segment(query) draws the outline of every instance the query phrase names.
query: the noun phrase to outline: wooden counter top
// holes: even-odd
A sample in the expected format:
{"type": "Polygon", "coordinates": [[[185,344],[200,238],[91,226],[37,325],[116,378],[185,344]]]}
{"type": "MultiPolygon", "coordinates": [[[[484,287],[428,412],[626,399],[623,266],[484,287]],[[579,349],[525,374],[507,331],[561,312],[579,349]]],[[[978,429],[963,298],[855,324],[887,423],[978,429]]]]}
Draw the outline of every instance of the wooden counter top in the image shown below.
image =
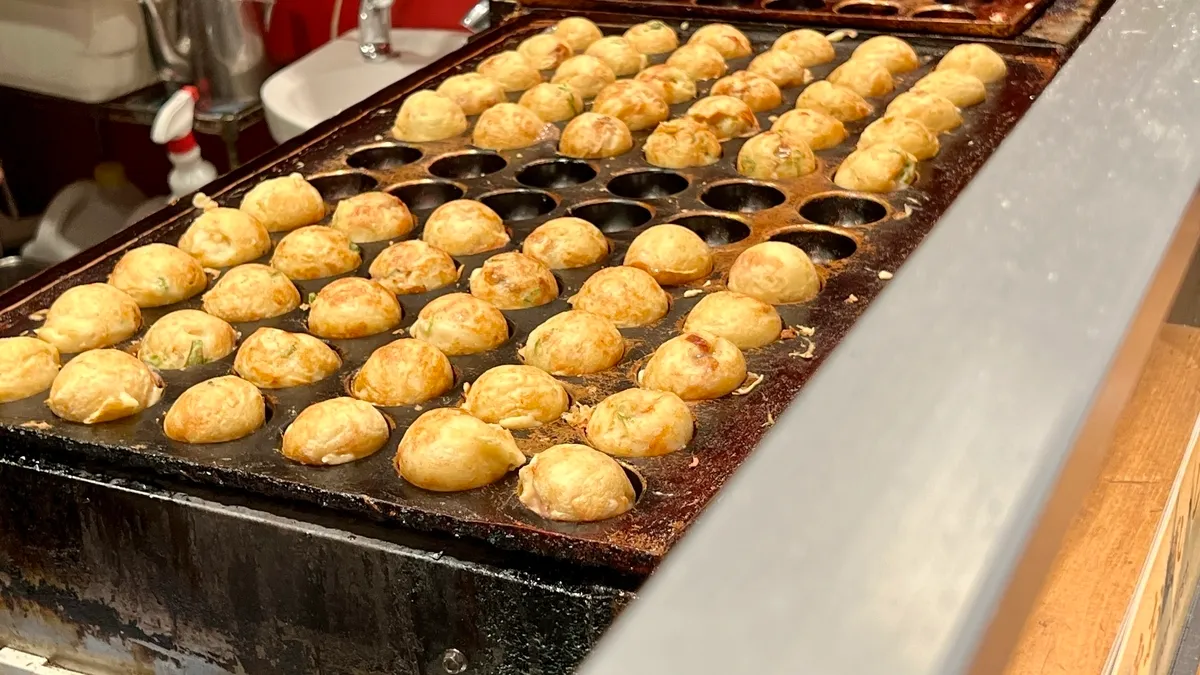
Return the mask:
{"type": "Polygon", "coordinates": [[[1200,454],[1193,451],[1200,403],[1200,329],[1168,323],[1157,337],[1146,367],[1120,422],[1099,480],[1072,525],[1006,671],[1007,675],[1035,675],[1087,673],[1160,674],[1168,672],[1197,580],[1200,534],[1200,454]]]}

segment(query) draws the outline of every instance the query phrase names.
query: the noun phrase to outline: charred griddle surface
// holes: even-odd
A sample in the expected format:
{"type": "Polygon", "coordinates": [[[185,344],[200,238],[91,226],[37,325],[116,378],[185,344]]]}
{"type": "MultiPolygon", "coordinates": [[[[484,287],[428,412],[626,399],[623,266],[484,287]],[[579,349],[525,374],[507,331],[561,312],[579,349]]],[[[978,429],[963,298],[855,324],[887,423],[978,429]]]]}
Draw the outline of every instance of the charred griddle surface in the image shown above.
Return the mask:
{"type": "MultiPolygon", "coordinates": [[[[309,177],[330,203],[371,188],[389,190],[406,200],[422,224],[435,205],[461,196],[484,201],[501,213],[514,238],[507,250],[518,249],[525,235],[550,218],[574,213],[599,224],[614,248],[605,265],[619,265],[630,241],[649,225],[677,221],[699,231],[714,247],[717,264],[710,282],[669,289],[674,303],[668,316],[653,326],[622,330],[630,345],[626,358],[610,372],[583,378],[564,378],[577,404],[594,405],[613,392],[632,386],[638,370],[655,347],[677,333],[684,317],[704,293],[719,290],[736,254],[753,244],[777,238],[804,247],[821,267],[826,285],[816,301],[778,308],[798,336],[746,354],[748,369],[765,377],[750,394],[694,405],[698,433],[689,448],[664,457],[628,461],[642,481],[639,503],[625,516],[587,525],[544,521],[523,508],[514,495],[515,472],[492,486],[456,494],[437,494],[412,487],[395,474],[391,459],[406,426],[425,409],[459,404],[463,386],[494,365],[517,362],[516,351],[539,322],[568,308],[566,300],[597,267],[556,272],[562,290],[557,300],[540,308],[506,312],[513,336],[495,352],[451,359],[458,379],[454,391],[421,407],[383,409],[398,425],[386,447],[368,459],[334,467],[310,468],[283,459],[278,452],[282,430],[307,404],[345,394],[346,382],[374,349],[400,336],[391,334],[330,342],[345,360],[340,373],[314,385],[268,392],[273,413],[264,427],[244,440],[216,445],[184,445],[165,439],[161,418],[187,386],[231,371],[233,356],[190,370],[164,372],[167,390],[161,403],[133,418],[90,427],[57,420],[38,397],[0,406],[0,437],[8,453],[32,453],[51,448],[151,472],[282,499],[306,502],[417,530],[486,541],[498,547],[641,574],[649,571],[704,508],[824,359],[1046,85],[1060,62],[1056,50],[994,43],[1011,69],[1006,83],[990,86],[987,102],[964,111],[965,126],[942,139],[942,151],[934,160],[920,163],[920,180],[909,189],[883,196],[851,195],[831,183],[836,166],[854,146],[857,133],[879,114],[893,96],[874,100],[876,115],[847,127],[852,136],[836,149],[818,152],[820,171],[802,179],[770,183],[743,179],[733,168],[743,138],[724,143],[724,159],[707,168],[667,172],[648,166],[637,149],[617,158],[585,162],[556,157],[553,140],[522,150],[495,153],[472,150],[467,137],[416,146],[391,141],[389,130],[400,100],[411,91],[435,86],[448,76],[469,71],[482,59],[552,25],[559,15],[549,11],[520,17],[301,137],[210,185],[209,192],[221,205],[236,206],[245,192],[262,179],[298,171],[309,177]]],[[[186,204],[175,204],[81,256],[49,270],[0,298],[0,331],[15,336],[38,326],[35,315],[70,285],[103,280],[127,248],[157,241],[174,244],[198,212],[186,204]]],[[[958,40],[905,35],[922,57],[922,68],[897,78],[897,93],[906,89],[958,40]]],[[[426,294],[400,297],[406,329],[429,298],[466,289],[469,274],[494,252],[458,259],[465,269],[457,286],[426,294]]],[[[574,428],[563,422],[516,435],[526,452],[581,438],[574,428]]],[[[271,321],[235,325],[244,338],[262,324],[304,332],[305,312],[297,311],[271,321]]],[[[760,53],[788,26],[741,25],[760,53]]],[[[870,34],[838,42],[836,62],[813,69],[821,79],[870,34]]],[[[607,32],[620,32],[638,17],[591,13],[607,32]]],[[[792,106],[800,88],[785,90],[785,106],[757,115],[763,129],[792,106]]],[[[143,311],[146,327],[168,311],[200,305],[197,298],[179,305],[143,311]]],[[[388,242],[364,245],[360,277],[388,242]]],[[[304,297],[331,281],[298,282],[304,297]]],[[[684,39],[704,22],[694,20],[679,34],[684,39]]],[[[745,67],[748,58],[730,62],[730,71],[745,67]]],[[[638,148],[648,132],[634,133],[638,148]]],[[[689,105],[673,106],[675,116],[689,105]]]]}
{"type": "Polygon", "coordinates": [[[597,11],[628,12],[634,15],[658,14],[683,20],[722,21],[769,21],[790,24],[808,24],[887,31],[916,31],[944,35],[963,35],[1001,37],[1015,37],[1036,18],[1054,0],[522,0],[521,4],[527,7],[567,9],[579,12],[597,11]]]}

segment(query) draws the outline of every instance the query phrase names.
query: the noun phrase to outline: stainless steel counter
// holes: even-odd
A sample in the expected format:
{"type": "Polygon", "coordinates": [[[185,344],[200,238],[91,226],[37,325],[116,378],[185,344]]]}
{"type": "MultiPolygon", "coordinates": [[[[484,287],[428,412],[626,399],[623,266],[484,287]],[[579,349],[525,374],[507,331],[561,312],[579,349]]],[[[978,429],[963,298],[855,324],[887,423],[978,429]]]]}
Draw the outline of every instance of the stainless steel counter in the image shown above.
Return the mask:
{"type": "Polygon", "coordinates": [[[919,674],[999,671],[1070,516],[1092,480],[1115,415],[1129,390],[1196,242],[1200,211],[1189,210],[1200,179],[1200,15],[1187,0],[1118,0],[1027,116],[828,361],[585,664],[583,675],[655,673],[919,674]]]}

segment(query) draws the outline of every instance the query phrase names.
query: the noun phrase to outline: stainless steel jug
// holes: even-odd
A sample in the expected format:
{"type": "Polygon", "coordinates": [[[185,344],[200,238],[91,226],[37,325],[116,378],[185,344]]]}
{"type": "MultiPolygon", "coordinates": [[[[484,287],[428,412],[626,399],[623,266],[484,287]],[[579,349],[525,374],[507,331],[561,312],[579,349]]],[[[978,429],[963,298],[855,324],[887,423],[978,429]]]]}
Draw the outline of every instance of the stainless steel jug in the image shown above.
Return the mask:
{"type": "Polygon", "coordinates": [[[161,80],[175,84],[195,84],[201,91],[201,105],[208,109],[241,106],[259,100],[261,86],[271,71],[264,48],[263,35],[274,0],[139,0],[147,28],[152,53],[161,80]]]}

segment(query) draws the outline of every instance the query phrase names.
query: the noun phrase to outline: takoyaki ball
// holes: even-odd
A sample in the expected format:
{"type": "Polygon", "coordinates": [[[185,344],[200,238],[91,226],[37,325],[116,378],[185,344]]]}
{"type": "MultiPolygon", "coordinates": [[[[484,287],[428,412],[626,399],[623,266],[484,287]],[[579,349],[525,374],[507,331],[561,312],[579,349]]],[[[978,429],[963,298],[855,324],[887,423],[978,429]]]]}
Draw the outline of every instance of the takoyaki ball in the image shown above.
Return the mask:
{"type": "Polygon", "coordinates": [[[796,178],[814,172],[817,167],[816,159],[809,147],[800,139],[787,136],[775,131],[768,131],[757,135],[746,141],[740,150],[737,160],[737,169],[739,173],[748,177],[769,180],[796,178]]]}
{"type": "Polygon", "coordinates": [[[632,508],[636,498],[635,491],[623,468],[609,456],[585,445],[573,444],[554,445],[536,455],[519,473],[517,491],[518,499],[535,514],[549,520],[569,522],[590,522],[603,520],[619,516],[632,508]]]}
{"type": "Polygon", "coordinates": [[[585,311],[571,310],[553,316],[535,328],[530,334],[525,346],[517,351],[524,364],[536,367],[556,375],[584,375],[604,371],[616,365],[624,355],[625,347],[624,340],[613,322],[603,317],[585,311]]]}
{"type": "Polygon", "coordinates": [[[861,96],[848,88],[836,85],[828,81],[822,80],[809,85],[800,95],[795,105],[795,109],[809,109],[824,113],[844,123],[856,121],[873,113],[873,107],[861,96]]]}
{"type": "Polygon", "coordinates": [[[724,59],[718,50],[707,44],[686,44],[673,52],[666,61],[666,65],[680,69],[684,72],[693,80],[706,80],[720,77],[728,70],[724,59]]]}
{"type": "Polygon", "coordinates": [[[639,73],[635,79],[656,87],[666,102],[671,105],[684,102],[695,98],[697,94],[696,85],[690,76],[680,68],[665,64],[659,64],[647,68],[639,73]]]}
{"type": "Polygon", "coordinates": [[[441,395],[454,386],[454,374],[446,355],[433,346],[424,341],[412,339],[399,339],[375,350],[355,376],[351,384],[351,393],[357,399],[383,406],[398,406],[419,404],[441,395]]]}
{"type": "Polygon", "coordinates": [[[52,345],[42,340],[31,337],[20,336],[0,339],[0,404],[23,399],[46,390],[50,387],[60,369],[60,356],[58,350],[52,345]]]}
{"type": "Polygon", "coordinates": [[[885,142],[852,152],[840,165],[834,177],[835,184],[844,189],[883,193],[902,189],[913,183],[917,177],[917,158],[895,144],[885,142]]]}
{"type": "Polygon", "coordinates": [[[743,354],[731,341],[707,332],[690,331],[665,342],[653,353],[641,375],[640,384],[643,388],[674,393],[684,400],[702,400],[715,399],[729,394],[739,387],[746,378],[747,372],[743,354]]]}
{"type": "Polygon", "coordinates": [[[402,104],[392,126],[392,133],[395,138],[410,142],[423,142],[436,141],[454,137],[465,132],[468,127],[465,111],[453,100],[430,90],[416,92],[406,98],[402,104]]]}
{"type": "Polygon", "coordinates": [[[401,307],[393,294],[378,283],[359,277],[348,277],[333,281],[320,290],[311,301],[307,323],[309,331],[316,336],[329,339],[350,339],[374,335],[390,330],[399,324],[402,314],[401,307]]]}
{"type": "Polygon", "coordinates": [[[503,310],[514,310],[539,306],[553,301],[558,295],[557,281],[548,268],[538,260],[516,251],[497,254],[487,260],[471,274],[469,282],[471,294],[503,310]]]}
{"type": "Polygon", "coordinates": [[[205,267],[226,267],[238,265],[261,257],[270,251],[271,243],[268,231],[257,219],[238,209],[215,207],[206,209],[188,228],[178,241],[178,247],[193,257],[205,267]]]}
{"type": "Polygon", "coordinates": [[[834,69],[827,78],[830,83],[844,87],[863,97],[877,97],[886,95],[894,90],[894,81],[888,70],[878,61],[863,59],[861,60],[850,60],[834,69]]]}
{"type": "Polygon", "coordinates": [[[239,439],[248,436],[265,423],[265,401],[259,389],[252,384],[236,376],[228,375],[203,381],[187,389],[172,405],[165,416],[163,427],[168,438],[182,443],[197,444],[220,443],[239,439]]]}
{"type": "Polygon", "coordinates": [[[524,148],[537,143],[546,129],[547,124],[533,111],[516,103],[501,103],[483,112],[476,123],[473,135],[473,144],[477,147],[498,150],[506,150],[524,148]]]}
{"type": "Polygon", "coordinates": [[[759,112],[769,110],[778,107],[782,104],[782,94],[778,86],[772,81],[761,75],[747,71],[737,71],[716,81],[710,91],[711,95],[730,96],[740,99],[748,105],[752,111],[759,112]]]}
{"type": "Polygon", "coordinates": [[[52,303],[46,315],[43,325],[35,330],[37,337],[53,345],[60,353],[69,354],[112,345],[131,337],[141,327],[142,319],[140,310],[134,299],[124,292],[102,282],[71,287],[52,303]]]}
{"type": "Polygon", "coordinates": [[[627,266],[602,268],[586,280],[577,294],[569,298],[569,303],[577,310],[586,311],[609,320],[619,327],[632,327],[650,324],[665,316],[669,308],[669,296],[648,272],[638,268],[627,266]]]}
{"type": "Polygon", "coordinates": [[[835,57],[835,51],[833,45],[822,33],[809,29],[799,29],[783,34],[774,43],[771,49],[785,51],[798,58],[803,66],[810,67],[831,62],[835,57]]]}
{"type": "Polygon", "coordinates": [[[200,263],[194,258],[180,249],[166,244],[154,243],[131,250],[124,254],[109,277],[108,283],[131,296],[140,307],[155,307],[183,301],[203,291],[207,284],[207,277],[200,263]]]}
{"type": "Polygon", "coordinates": [[[758,55],[748,65],[747,70],[767,78],[781,88],[793,87],[802,85],[812,81],[812,75],[797,57],[786,51],[773,49],[758,55]]]}
{"type": "Polygon", "coordinates": [[[257,264],[244,264],[233,268],[220,277],[212,289],[202,297],[202,307],[205,312],[229,322],[241,322],[256,321],[283,315],[295,309],[301,304],[301,297],[295,285],[280,271],[267,265],[257,264]]]}
{"type": "Polygon", "coordinates": [[[898,116],[886,116],[867,126],[860,136],[857,147],[860,150],[879,143],[892,143],[910,153],[918,160],[930,159],[938,153],[940,145],[936,135],[914,119],[898,116]]]}
{"type": "Polygon", "coordinates": [[[498,82],[481,74],[472,72],[453,76],[448,78],[436,89],[436,93],[456,103],[465,115],[477,115],[492,106],[507,101],[505,88],[498,82]]]}
{"type": "Polygon", "coordinates": [[[346,234],[350,241],[356,243],[367,243],[406,236],[414,227],[414,220],[407,206],[398,198],[385,192],[370,191],[341,200],[336,207],[330,223],[331,227],[346,234]]]}
{"type": "Polygon", "coordinates": [[[846,129],[840,121],[820,111],[808,109],[799,109],[786,112],[777,119],[771,129],[790,139],[797,139],[805,143],[814,151],[832,148],[843,142],[847,136],[846,129]]]}
{"type": "Polygon", "coordinates": [[[976,43],[955,46],[939,62],[935,70],[941,71],[946,70],[959,71],[973,76],[986,84],[1003,79],[1007,74],[1007,67],[1002,57],[988,46],[976,43]]]}
{"type": "Polygon", "coordinates": [[[560,217],[548,221],[538,227],[524,240],[522,251],[528,256],[540,262],[551,269],[569,269],[587,266],[600,262],[609,252],[608,242],[601,231],[588,221],[574,217],[560,217]]]}
{"type": "Polygon", "coordinates": [[[269,327],[262,327],[245,339],[237,352],[234,362],[234,372],[258,387],[272,389],[292,387],[317,382],[333,374],[341,365],[341,360],[336,352],[320,340],[308,334],[292,333],[269,327]]]}
{"type": "Polygon", "coordinates": [[[397,449],[394,464],[400,476],[417,487],[438,492],[457,492],[481,487],[497,481],[510,471],[525,463],[525,456],[518,448],[510,432],[498,425],[489,424],[459,409],[441,408],[426,412],[416,419],[405,433],[397,449]]]}
{"type": "Polygon", "coordinates": [[[707,243],[691,230],[675,224],[660,224],[647,229],[637,236],[631,244],[624,258],[624,265],[640,269],[648,273],[661,285],[677,285],[704,278],[713,270],[713,254],[707,243]]]}
{"type": "Polygon", "coordinates": [[[684,330],[692,332],[707,332],[727,339],[740,349],[745,350],[759,348],[779,339],[782,329],[781,317],[772,305],[747,295],[731,291],[722,291],[704,296],[688,314],[684,324],[684,330]]]}
{"type": "Polygon", "coordinates": [[[362,262],[359,249],[344,232],[325,226],[307,226],[289,233],[280,240],[272,256],[270,264],[293,280],[308,280],[324,278],[348,272],[357,268],[362,262]]]}
{"type": "Polygon", "coordinates": [[[632,131],[650,128],[667,119],[670,113],[668,105],[657,88],[644,82],[626,79],[618,81],[604,88],[595,98],[592,109],[595,113],[609,115],[622,121],[632,131]]]}
{"type": "Polygon", "coordinates": [[[485,204],[474,200],[461,199],[448,202],[440,206],[428,217],[421,237],[426,243],[451,255],[472,255],[502,247],[508,243],[509,237],[499,215],[485,204]]]}
{"type": "Polygon", "coordinates": [[[601,158],[617,156],[631,150],[633,142],[630,130],[621,120],[609,115],[589,112],[580,115],[570,121],[563,130],[559,145],[559,153],[569,157],[580,158],[601,158]]]}
{"type": "Polygon", "coordinates": [[[688,45],[702,44],[709,45],[718,51],[724,59],[733,59],[750,55],[752,51],[750,41],[742,32],[730,25],[717,23],[706,25],[695,31],[688,41],[688,45]]]}
{"type": "Polygon", "coordinates": [[[523,55],[515,51],[505,51],[487,58],[478,65],[477,72],[496,81],[502,85],[507,92],[523,91],[543,81],[542,77],[538,69],[523,55]]]}
{"type": "Polygon", "coordinates": [[[484,372],[468,389],[463,409],[483,421],[510,429],[526,429],[556,421],[568,409],[569,397],[563,385],[540,368],[522,365],[501,365],[484,372]]]}
{"type": "Polygon", "coordinates": [[[603,37],[603,33],[595,23],[583,17],[568,17],[558,22],[553,29],[553,34],[561,38],[576,52],[582,52],[591,44],[603,37]]]}
{"type": "Polygon", "coordinates": [[[648,61],[646,55],[640,52],[625,38],[617,36],[607,36],[593,43],[587,48],[585,54],[599,59],[608,65],[617,77],[634,75],[646,67],[648,61]]]}
{"type": "Polygon", "coordinates": [[[687,116],[704,123],[711,127],[721,141],[737,137],[751,136],[759,132],[759,125],[752,109],[740,99],[730,96],[708,96],[698,101],[688,109],[687,116]]]}
{"type": "Polygon", "coordinates": [[[286,176],[265,180],[259,183],[244,196],[239,208],[264,226],[268,232],[285,231],[318,222],[327,214],[321,193],[299,173],[293,173],[286,176]]]}
{"type": "Polygon", "coordinates": [[[915,70],[920,64],[917,54],[907,42],[893,36],[883,35],[868,39],[857,47],[853,53],[852,60],[876,60],[892,74],[900,74],[915,70]]]}
{"type": "Polygon", "coordinates": [[[583,98],[572,86],[565,84],[541,83],[523,93],[518,104],[532,111],[542,120],[546,122],[555,122],[569,120],[582,112],[584,108],[583,98]]]}
{"type": "Polygon", "coordinates": [[[370,265],[369,273],[372,278],[390,292],[399,295],[422,293],[452,284],[458,279],[459,271],[450,255],[420,240],[397,242],[381,252],[370,265]]]}
{"type": "Polygon", "coordinates": [[[919,79],[911,88],[910,92],[924,92],[940,95],[951,101],[955,106],[962,108],[976,105],[986,100],[986,90],[982,81],[973,75],[955,70],[938,70],[919,79]]]}
{"type": "Polygon", "coordinates": [[[682,117],[660,123],[646,140],[643,147],[647,163],[658,167],[675,169],[710,165],[718,161],[722,155],[720,140],[713,129],[708,125],[689,117],[682,117]]]}
{"type": "Polygon", "coordinates": [[[65,420],[87,424],[95,424],[131,416],[152,406],[160,400],[163,390],[162,382],[144,363],[123,351],[112,349],[96,349],[76,356],[63,367],[52,383],[47,404],[54,414],[65,420]]]}
{"type": "Polygon", "coordinates": [[[678,39],[674,30],[662,21],[653,20],[630,27],[622,36],[639,52],[650,55],[667,53],[672,51],[678,47],[678,39]]]}
{"type": "Polygon", "coordinates": [[[574,55],[574,50],[564,39],[551,33],[542,33],[523,40],[518,47],[517,51],[527,59],[532,66],[538,70],[547,70],[554,69],[564,61],[574,55]]]}
{"type": "Polygon", "coordinates": [[[593,409],[586,428],[587,439],[592,446],[610,455],[622,457],[657,457],[682,449],[691,441],[694,431],[694,419],[686,403],[674,393],[634,388],[621,391],[606,398],[593,409]]]}
{"type": "Polygon", "coordinates": [[[313,404],[304,409],[283,432],[281,452],[284,457],[302,464],[318,466],[338,465],[372,456],[387,442],[391,430],[385,417],[371,404],[348,397],[338,397],[313,404]]]}
{"type": "Polygon", "coordinates": [[[887,108],[886,117],[905,117],[918,121],[930,131],[936,134],[948,132],[960,126],[963,121],[959,109],[948,99],[940,95],[924,92],[906,92],[897,96],[887,108]]]}
{"type": "Polygon", "coordinates": [[[179,370],[206,364],[221,359],[233,352],[236,345],[237,333],[230,324],[219,318],[198,310],[185,309],[169,313],[158,320],[148,329],[139,346],[138,357],[143,361],[161,370],[179,370]]]}
{"type": "Polygon", "coordinates": [[[603,61],[593,56],[587,55],[580,55],[570,58],[557,68],[551,80],[551,84],[561,84],[571,86],[583,99],[590,99],[606,86],[616,80],[616,76],[612,69],[603,61]]]}
{"type": "Polygon", "coordinates": [[[496,348],[508,338],[508,326],[502,314],[496,307],[485,301],[465,293],[452,293],[435,299],[422,308],[409,332],[413,337],[433,345],[446,354],[453,356],[485,352],[496,348]]]}
{"type": "Polygon", "coordinates": [[[772,305],[806,302],[817,295],[821,284],[816,268],[809,257],[802,249],[784,242],[764,242],[751,247],[738,256],[730,270],[727,285],[729,290],[749,296],[772,305]]]}

